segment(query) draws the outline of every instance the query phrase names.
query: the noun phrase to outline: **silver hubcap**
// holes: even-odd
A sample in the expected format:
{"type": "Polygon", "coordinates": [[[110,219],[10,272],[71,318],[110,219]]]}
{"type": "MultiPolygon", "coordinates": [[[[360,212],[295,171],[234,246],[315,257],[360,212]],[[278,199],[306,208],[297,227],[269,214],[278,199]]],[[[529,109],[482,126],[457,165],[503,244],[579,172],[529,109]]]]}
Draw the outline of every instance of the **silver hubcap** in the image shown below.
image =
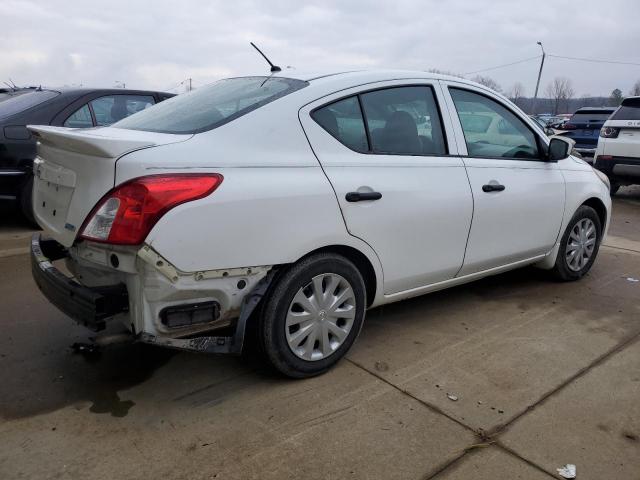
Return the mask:
{"type": "Polygon", "coordinates": [[[315,276],[310,283],[298,290],[291,303],[286,317],[286,338],[289,346],[295,355],[305,360],[314,361],[326,358],[335,352],[345,340],[352,328],[356,312],[356,302],[355,295],[348,281],[338,274],[328,273],[315,276]]]}
{"type": "Polygon", "coordinates": [[[567,244],[565,255],[568,268],[573,271],[580,271],[588,263],[592,256],[596,245],[597,237],[595,225],[590,219],[586,218],[577,222],[571,230],[567,244]]]}

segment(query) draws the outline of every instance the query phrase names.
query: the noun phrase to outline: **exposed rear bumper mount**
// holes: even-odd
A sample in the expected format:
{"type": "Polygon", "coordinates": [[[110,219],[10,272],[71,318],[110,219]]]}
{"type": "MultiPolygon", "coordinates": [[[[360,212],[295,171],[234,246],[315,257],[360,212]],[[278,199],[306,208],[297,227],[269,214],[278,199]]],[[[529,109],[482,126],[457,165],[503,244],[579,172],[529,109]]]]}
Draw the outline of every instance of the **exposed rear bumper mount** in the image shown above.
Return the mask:
{"type": "Polygon", "coordinates": [[[51,262],[68,256],[67,250],[55,240],[41,239],[40,234],[34,234],[31,241],[31,256],[32,275],[38,287],[51,303],[64,313],[79,323],[94,331],[99,331],[105,329],[105,320],[119,313],[127,312],[129,308],[128,294],[124,284],[102,287],[90,288],[80,284],[53,266],[51,262]]]}
{"type": "Polygon", "coordinates": [[[173,338],[158,336],[143,332],[137,338],[140,342],[158,345],[170,348],[217,354],[233,354],[238,355],[242,353],[247,323],[249,318],[265,294],[275,275],[275,270],[270,270],[266,276],[260,280],[251,292],[247,294],[243,301],[240,315],[237,321],[235,332],[230,336],[199,336],[191,338],[173,338]]]}

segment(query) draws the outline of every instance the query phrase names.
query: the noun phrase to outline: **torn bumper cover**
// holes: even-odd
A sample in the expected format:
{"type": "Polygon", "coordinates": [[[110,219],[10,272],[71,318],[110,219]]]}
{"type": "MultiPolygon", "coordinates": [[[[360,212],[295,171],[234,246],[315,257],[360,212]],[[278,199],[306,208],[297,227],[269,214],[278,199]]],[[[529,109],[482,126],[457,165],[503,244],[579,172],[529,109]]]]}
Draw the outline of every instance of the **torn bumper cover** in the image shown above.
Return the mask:
{"type": "Polygon", "coordinates": [[[37,285],[48,300],[64,313],[79,323],[94,331],[99,331],[105,328],[105,320],[118,314],[129,311],[129,304],[127,290],[124,284],[109,286],[89,288],[80,284],[53,266],[51,262],[68,256],[68,252],[60,244],[53,240],[42,239],[40,234],[34,234],[31,241],[31,256],[32,275],[37,285]]]}

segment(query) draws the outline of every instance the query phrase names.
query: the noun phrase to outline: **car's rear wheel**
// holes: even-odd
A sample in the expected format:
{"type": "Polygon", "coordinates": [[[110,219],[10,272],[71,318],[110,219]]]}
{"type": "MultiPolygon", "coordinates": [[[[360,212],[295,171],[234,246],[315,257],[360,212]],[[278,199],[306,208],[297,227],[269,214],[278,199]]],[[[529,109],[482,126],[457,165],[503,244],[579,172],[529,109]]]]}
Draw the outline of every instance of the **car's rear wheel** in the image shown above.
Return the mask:
{"type": "Polygon", "coordinates": [[[271,364],[280,372],[293,378],[304,378],[324,373],[342,358],[354,342],[363,324],[366,306],[366,291],[363,277],[353,263],[343,256],[329,253],[320,253],[302,260],[281,274],[271,289],[262,310],[260,325],[260,339],[265,353],[271,364]]]}
{"type": "Polygon", "coordinates": [[[573,216],[561,240],[554,270],[556,277],[564,281],[571,281],[580,279],[590,270],[597,256],[602,234],[602,226],[599,218],[594,209],[585,205],[581,205],[573,216]]]}

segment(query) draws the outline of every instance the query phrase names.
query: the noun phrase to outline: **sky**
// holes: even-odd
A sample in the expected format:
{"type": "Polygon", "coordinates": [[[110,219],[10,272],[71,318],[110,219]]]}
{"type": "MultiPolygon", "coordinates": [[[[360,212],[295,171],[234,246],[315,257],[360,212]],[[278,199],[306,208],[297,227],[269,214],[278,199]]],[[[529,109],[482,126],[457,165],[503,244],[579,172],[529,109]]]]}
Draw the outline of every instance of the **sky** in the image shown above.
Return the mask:
{"type": "MultiPolygon", "coordinates": [[[[345,0],[305,1],[273,0],[176,0],[170,1],[74,0],[0,0],[0,84],[10,79],[19,85],[115,87],[183,91],[190,77],[195,88],[224,77],[268,73],[267,65],[248,43],[255,41],[276,64],[302,71],[332,71],[385,68],[422,70],[435,69],[465,74],[541,55],[537,40],[542,42],[547,54],[633,63],[638,65],[595,63],[547,57],[542,75],[541,94],[554,77],[563,76],[571,79],[576,95],[609,95],[615,87],[626,93],[640,77],[640,30],[636,21],[640,16],[640,0],[575,0],[566,2],[525,0],[403,0],[383,1],[345,0]]],[[[523,84],[526,96],[533,96],[540,60],[536,58],[519,64],[479,73],[494,78],[507,92],[516,81],[523,84]]]]}

